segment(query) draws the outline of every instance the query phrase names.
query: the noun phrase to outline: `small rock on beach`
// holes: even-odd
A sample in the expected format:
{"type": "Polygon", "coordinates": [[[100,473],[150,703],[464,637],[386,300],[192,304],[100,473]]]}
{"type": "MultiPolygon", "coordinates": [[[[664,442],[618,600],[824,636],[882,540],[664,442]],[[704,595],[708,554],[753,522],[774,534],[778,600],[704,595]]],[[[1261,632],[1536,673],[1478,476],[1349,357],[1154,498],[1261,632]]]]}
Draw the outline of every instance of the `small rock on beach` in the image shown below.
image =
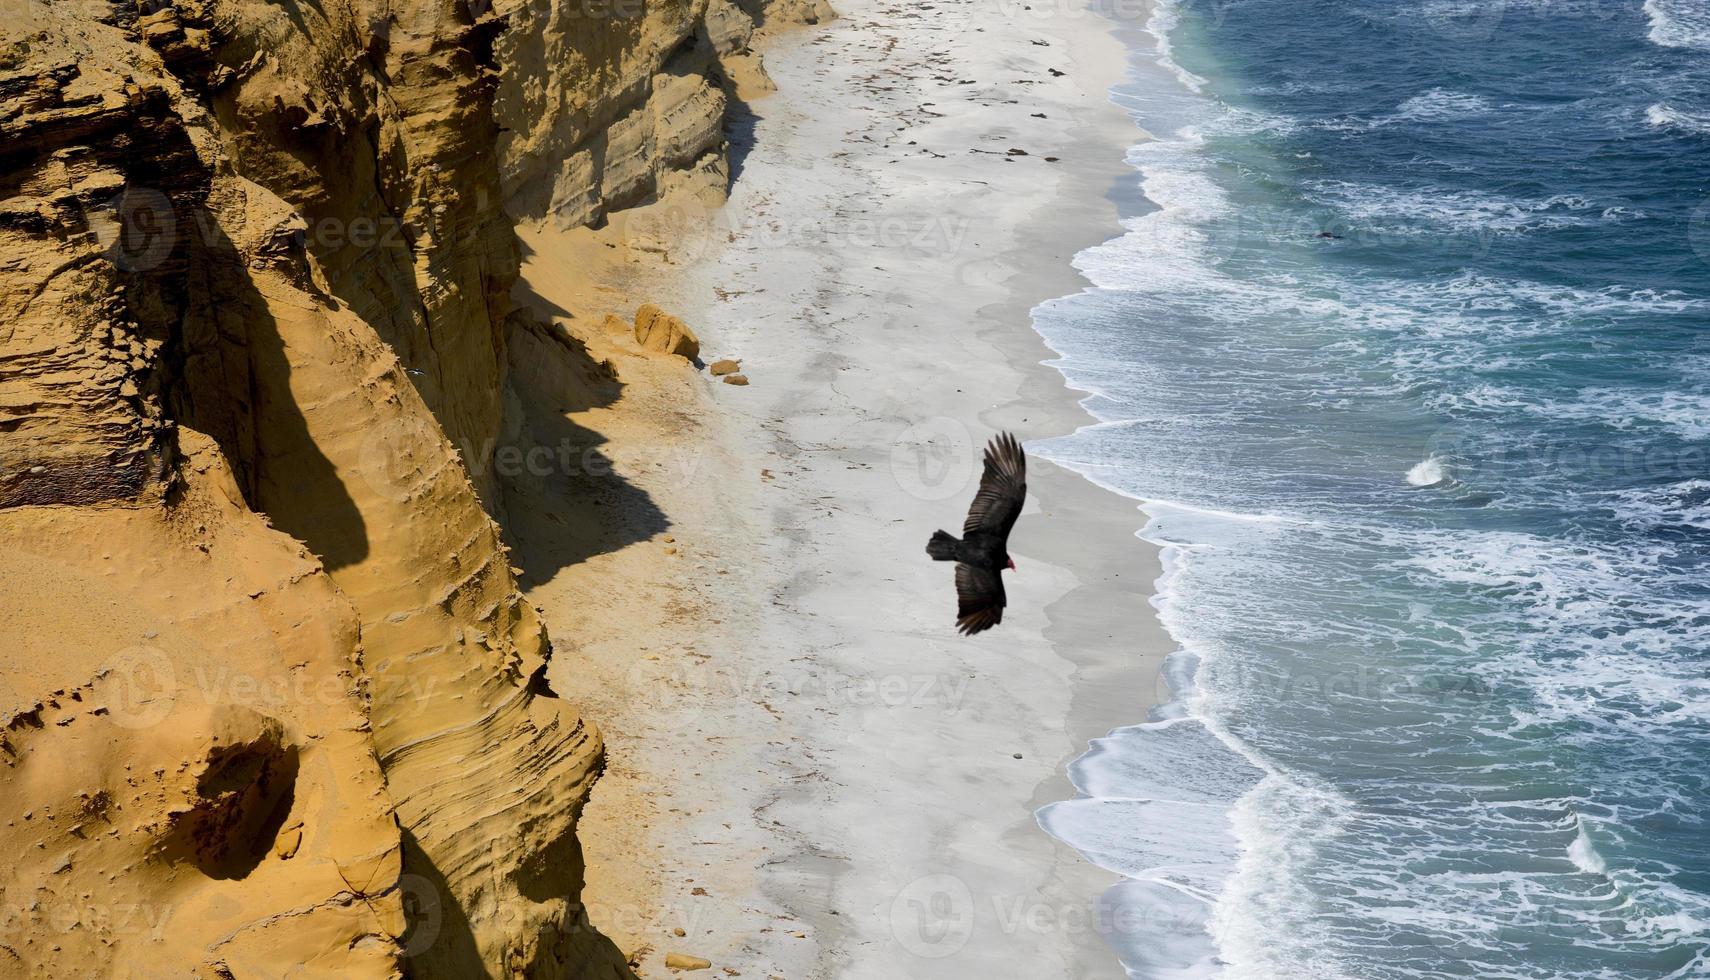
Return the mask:
{"type": "Polygon", "coordinates": [[[666,955],[665,964],[669,969],[690,971],[707,969],[711,967],[710,961],[704,958],[673,952],[666,955]]]}
{"type": "Polygon", "coordinates": [[[681,319],[665,313],[656,305],[649,303],[641,306],[637,312],[634,324],[634,337],[637,343],[647,349],[681,356],[691,360],[699,355],[699,340],[681,319]]]}

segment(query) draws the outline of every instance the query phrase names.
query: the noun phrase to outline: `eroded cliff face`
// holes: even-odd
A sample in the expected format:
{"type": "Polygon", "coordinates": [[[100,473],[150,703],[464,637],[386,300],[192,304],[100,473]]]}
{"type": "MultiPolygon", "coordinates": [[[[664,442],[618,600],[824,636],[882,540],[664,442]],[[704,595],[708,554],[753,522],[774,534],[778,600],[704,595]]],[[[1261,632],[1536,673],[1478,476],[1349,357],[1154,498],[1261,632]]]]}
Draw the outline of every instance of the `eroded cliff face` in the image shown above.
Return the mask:
{"type": "Polygon", "coordinates": [[[301,964],[312,976],[396,977],[406,922],[400,878],[400,839],[391,796],[369,744],[356,614],[304,549],[249,511],[214,445],[183,431],[170,501],[155,487],[134,503],[99,507],[26,507],[7,511],[0,537],[0,587],[6,609],[7,663],[0,684],[0,858],[7,866],[0,923],[0,973],[9,976],[283,976],[301,964]]]}
{"type": "Polygon", "coordinates": [[[589,925],[577,901],[582,863],[574,825],[604,760],[599,733],[543,681],[552,644],[519,587],[492,513],[501,497],[488,458],[505,431],[507,337],[542,333],[509,299],[518,264],[513,214],[584,224],[682,188],[721,195],[727,172],[722,128],[730,99],[764,82],[748,39],[764,17],[811,21],[828,13],[817,0],[631,2],[635,16],[586,18],[589,0],[274,0],[74,0],[9,6],[0,24],[0,603],[8,644],[0,653],[0,855],[14,870],[0,885],[0,975],[58,975],[66,961],[99,975],[282,976],[294,965],[327,977],[627,977],[622,954],[589,925]]]}
{"type": "Polygon", "coordinates": [[[503,69],[494,107],[502,132],[498,146],[505,194],[511,211],[524,221],[550,218],[562,228],[596,224],[611,213],[676,193],[701,195],[711,204],[721,202],[730,177],[723,130],[732,99],[750,98],[771,88],[758,55],[749,47],[757,27],[767,22],[814,23],[833,16],[825,0],[495,0],[495,8],[510,26],[495,41],[495,57],[503,69]]]}
{"type": "Polygon", "coordinates": [[[0,602],[8,641],[0,674],[0,857],[10,867],[0,891],[0,974],[62,976],[68,963],[95,975],[280,973],[293,963],[355,977],[396,975],[405,920],[399,884],[400,841],[392,800],[371,747],[358,615],[309,551],[255,514],[241,487],[259,460],[250,393],[263,390],[238,337],[215,338],[246,326],[233,308],[213,313],[245,274],[245,261],[271,262],[283,206],[237,217],[225,205],[209,161],[213,142],[187,122],[174,86],[120,28],[33,5],[0,27],[0,419],[0,602]],[[177,415],[204,417],[243,452],[243,476],[207,434],[174,421],[177,415]],[[193,359],[184,350],[194,337],[208,342],[193,359]],[[209,234],[189,233],[204,218],[209,234]]]}
{"type": "Polygon", "coordinates": [[[620,974],[621,959],[577,913],[574,822],[602,760],[598,734],[538,681],[550,647],[448,433],[477,446],[498,432],[503,323],[515,246],[498,202],[483,25],[459,5],[171,4],[152,11],[94,3],[34,6],[1,26],[3,161],[0,494],[8,637],[4,677],[0,850],[22,871],[6,882],[0,951],[21,972],[52,973],[65,956],[119,973],[156,968],[273,976],[302,961],[338,976],[465,976],[507,970],[538,977],[620,974]]]}

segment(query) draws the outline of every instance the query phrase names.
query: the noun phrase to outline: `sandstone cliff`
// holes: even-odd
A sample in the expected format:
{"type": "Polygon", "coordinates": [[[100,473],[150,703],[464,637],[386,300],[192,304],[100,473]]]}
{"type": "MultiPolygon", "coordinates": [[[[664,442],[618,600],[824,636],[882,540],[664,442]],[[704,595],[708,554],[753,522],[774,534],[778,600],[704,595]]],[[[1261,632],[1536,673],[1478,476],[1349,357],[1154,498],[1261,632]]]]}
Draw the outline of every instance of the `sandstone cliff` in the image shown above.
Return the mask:
{"type": "Polygon", "coordinates": [[[505,194],[513,213],[524,220],[550,217],[563,228],[597,223],[609,213],[677,191],[704,194],[721,201],[729,175],[722,128],[731,99],[763,93],[770,84],[750,43],[757,24],[770,17],[787,22],[816,22],[833,15],[825,0],[682,0],[662,3],[639,0],[496,0],[510,27],[495,40],[495,54],[503,68],[494,108],[504,132],[498,146],[505,194]]]}
{"type": "MultiPolygon", "coordinates": [[[[495,8],[462,0],[172,0],[13,4],[0,24],[0,583],[8,648],[0,653],[0,854],[13,869],[0,888],[0,975],[174,975],[279,976],[296,963],[318,976],[626,976],[622,955],[581,914],[575,821],[603,761],[599,734],[543,682],[551,644],[518,586],[490,509],[499,497],[485,458],[504,428],[506,333],[530,325],[510,308],[518,251],[507,208],[582,223],[669,191],[679,179],[718,186],[725,172],[721,128],[730,74],[760,75],[746,43],[760,9],[715,0],[647,4],[643,16],[573,24],[568,1],[495,8]]],[[[799,0],[781,15],[819,16],[799,0]]]]}

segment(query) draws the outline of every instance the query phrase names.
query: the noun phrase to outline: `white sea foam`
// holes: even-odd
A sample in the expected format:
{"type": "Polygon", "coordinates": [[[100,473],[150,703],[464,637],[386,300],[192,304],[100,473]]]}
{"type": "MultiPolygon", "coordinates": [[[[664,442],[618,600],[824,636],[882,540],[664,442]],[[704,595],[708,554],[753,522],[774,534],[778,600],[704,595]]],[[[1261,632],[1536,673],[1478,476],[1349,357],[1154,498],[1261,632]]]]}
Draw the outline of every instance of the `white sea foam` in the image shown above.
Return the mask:
{"type": "Polygon", "coordinates": [[[1710,113],[1694,112],[1678,109],[1665,103],[1657,103],[1648,107],[1646,111],[1647,122],[1654,127],[1701,134],[1710,134],[1710,113]]]}
{"type": "Polygon", "coordinates": [[[1389,291],[1409,306],[1429,299],[1429,290],[1436,290],[1444,300],[1438,306],[1438,311],[1470,312],[1482,314],[1514,312],[1529,323],[1535,321],[1533,307],[1545,307],[1554,312],[1565,312],[1603,304],[1603,294],[1575,287],[1497,278],[1472,272],[1466,272],[1446,280],[1421,285],[1411,280],[1397,281],[1389,291]]]}
{"type": "Polygon", "coordinates": [[[1567,848],[1567,854],[1572,863],[1584,873],[1602,875],[1607,874],[1608,868],[1606,861],[1598,851],[1587,833],[1584,818],[1576,818],[1576,836],[1567,848]]]}
{"type": "Polygon", "coordinates": [[[1478,95],[1437,87],[1404,101],[1390,118],[1395,121],[1427,121],[1457,119],[1488,113],[1494,108],[1487,99],[1478,95]]]}
{"type": "Polygon", "coordinates": [[[1649,21],[1648,39],[1663,47],[1710,50],[1710,8],[1701,0],[1645,0],[1643,7],[1649,21]]]}
{"type": "Polygon", "coordinates": [[[1444,582],[1466,587],[1496,610],[1480,629],[1494,653],[1480,666],[1489,684],[1528,691],[1524,714],[1516,714],[1516,731],[1545,724],[1570,730],[1621,731],[1629,738],[1651,730],[1664,742],[1670,728],[1710,721],[1710,684],[1690,645],[1681,646],[1710,614],[1710,600],[1684,598],[1696,589],[1685,573],[1666,572],[1673,546],[1658,540],[1629,539],[1610,546],[1562,540],[1532,534],[1494,531],[1420,535],[1407,544],[1413,555],[1406,563],[1444,582]],[[1621,628],[1611,630],[1611,610],[1620,610],[1621,628]]]}
{"type": "Polygon", "coordinates": [[[1286,136],[1299,130],[1300,123],[1291,117],[1231,106],[1225,109],[1216,123],[1218,134],[1226,137],[1233,136],[1237,137],[1264,134],[1274,136],[1286,136]]]}
{"type": "MultiPolygon", "coordinates": [[[[1133,726],[1096,741],[1069,771],[1082,797],[1040,809],[1039,825],[1096,863],[1132,879],[1105,897],[1126,907],[1147,910],[1148,935],[1107,937],[1131,970],[1144,969],[1149,976],[1208,977],[1223,972],[1207,924],[1243,848],[1228,817],[1239,799],[1266,778],[1266,770],[1226,733],[1207,724],[1191,674],[1198,655],[1185,650],[1168,661],[1168,686],[1160,676],[1159,695],[1176,699],[1156,712],[1154,723],[1133,726]]],[[[1205,227],[1231,212],[1223,191],[1205,171],[1200,125],[1213,122],[1226,131],[1286,130],[1286,120],[1233,112],[1215,117],[1210,103],[1178,107],[1189,114],[1176,131],[1138,145],[1129,153],[1129,163],[1141,173],[1141,190],[1158,209],[1128,222],[1125,236],[1077,256],[1075,265],[1094,286],[1109,289],[1134,288],[1130,270],[1145,269],[1148,288],[1192,291],[1208,272],[1205,227]]],[[[1176,63],[1170,37],[1180,18],[1173,2],[1158,2],[1147,27],[1156,44],[1156,58],[1189,92],[1200,93],[1206,82],[1176,63]]],[[[1189,560],[1185,550],[1160,542],[1164,570],[1154,600],[1167,631],[1182,624],[1169,610],[1174,582],[1189,560]]],[[[1185,520],[1244,523],[1261,529],[1272,520],[1262,515],[1220,514],[1184,505],[1158,504],[1156,509],[1185,520]]],[[[1097,473],[1060,459],[1099,482],[1097,473]]],[[[1072,369],[1074,357],[1064,354],[1064,366],[1072,369]]]]}
{"type": "Polygon", "coordinates": [[[1503,287],[1517,300],[1539,306],[1550,312],[1562,315],[1614,315],[1659,313],[1676,314],[1705,308],[1706,302],[1675,291],[1663,291],[1613,286],[1592,290],[1558,285],[1517,281],[1503,281],[1503,287]]]}
{"type": "Polygon", "coordinates": [[[1432,456],[1416,464],[1408,470],[1405,478],[1407,483],[1416,487],[1434,486],[1442,483],[1449,477],[1444,462],[1440,457],[1432,456]]]}
{"type": "Polygon", "coordinates": [[[1154,500],[1145,502],[1142,509],[1155,518],[1171,512],[1209,517],[1219,521],[1228,521],[1259,524],[1292,524],[1303,523],[1299,519],[1280,515],[1257,513],[1243,513],[1189,504],[1184,502],[1154,500]]]}
{"type": "Polygon", "coordinates": [[[1074,265],[1097,288],[1117,290],[1136,288],[1174,292],[1189,291],[1203,286],[1208,275],[1216,277],[1215,267],[1206,262],[1210,243],[1205,230],[1233,211],[1222,188],[1205,172],[1203,159],[1197,154],[1204,141],[1197,128],[1189,126],[1170,139],[1142,144],[1131,151],[1127,161],[1141,171],[1141,190],[1158,210],[1125,221],[1126,234],[1076,255],[1074,265]]]}
{"type": "Polygon", "coordinates": [[[1670,527],[1710,530],[1710,480],[1693,479],[1662,487],[1631,488],[1610,493],[1606,498],[1617,519],[1633,529],[1646,531],[1670,527]]]}
{"type": "MultiPolygon", "coordinates": [[[[1168,660],[1159,693],[1175,700],[1154,712],[1152,721],[1101,738],[1070,770],[1081,798],[1042,809],[1039,824],[1096,863],[1129,877],[1103,900],[1146,910],[1148,935],[1111,939],[1135,977],[1346,977],[1370,975],[1360,964],[1339,963],[1311,917],[1322,908],[1324,878],[1365,900],[1359,915],[1448,941],[1490,942],[1493,926],[1479,903],[1500,891],[1543,915],[1584,915],[1588,930],[1609,928],[1619,896],[1606,883],[1590,898],[1563,890],[1569,865],[1608,868],[1597,842],[1554,836],[1557,859],[1551,872],[1453,870],[1428,876],[1360,875],[1374,867],[1410,866],[1444,858],[1426,817],[1392,816],[1382,827],[1416,826],[1412,839],[1371,839],[1360,808],[1271,760],[1231,730],[1257,702],[1229,679],[1247,651],[1221,647],[1230,616],[1256,607],[1218,610],[1198,601],[1240,557],[1243,572],[1264,564],[1265,543],[1314,534],[1333,546],[1337,538],[1298,518],[1247,513],[1206,493],[1190,502],[1145,501],[1147,539],[1163,546],[1164,570],[1153,600],[1164,628],[1184,648],[1168,660]],[[1344,872],[1351,844],[1388,853],[1344,872]]],[[[1487,340],[1594,328],[1596,318],[1703,308],[1703,302],[1678,294],[1620,288],[1582,289],[1463,273],[1447,280],[1328,281],[1296,268],[1261,277],[1229,274],[1228,254],[1255,241],[1218,238],[1251,211],[1237,212],[1203,154],[1204,136],[1287,131],[1289,120],[1230,111],[1208,103],[1172,106],[1171,124],[1129,155],[1154,210],[1127,222],[1124,236],[1078,255],[1075,265],[1098,289],[1124,292],[1120,303],[1212,319],[1335,323],[1339,329],[1431,341],[1407,344],[1477,361],[1487,340]]],[[[1474,632],[1422,603],[1410,608],[1413,635],[1452,634],[1441,643],[1491,646],[1479,678],[1532,695],[1517,702],[1512,728],[1503,712],[1479,721],[1496,739],[1523,725],[1578,724],[1599,733],[1609,724],[1679,724],[1710,713],[1710,686],[1685,665],[1658,661],[1679,622],[1659,613],[1651,626],[1610,638],[1598,616],[1616,602],[1650,613],[1667,602],[1609,582],[1655,582],[1641,573],[1658,555],[1635,546],[1626,556],[1527,535],[1482,537],[1435,533],[1379,546],[1418,556],[1419,595],[1519,597],[1514,623],[1505,604],[1474,632]]],[[[1528,200],[1420,193],[1386,200],[1372,219],[1507,233],[1629,219],[1633,214],[1609,203],[1567,196],[1528,200]]],[[[1062,439],[1067,453],[1084,457],[1123,443],[1125,427],[1162,425],[1129,390],[1137,376],[1095,361],[1123,336],[1047,315],[1040,327],[1070,338],[1056,345],[1077,388],[1107,388],[1103,434],[1062,439]]],[[[1439,88],[1398,105],[1390,118],[1426,120],[1492,111],[1487,103],[1439,88]]],[[[1455,478],[1450,458],[1434,454],[1412,466],[1396,460],[1387,479],[1432,487],[1455,478]]],[[[1510,413],[1536,400],[1493,379],[1464,394],[1510,413]]],[[[1153,18],[1160,62],[1195,91],[1205,83],[1174,66],[1166,40],[1173,8],[1153,18]]],[[[1059,460],[1110,487],[1120,463],[1059,460]]],[[[1566,829],[1560,818],[1582,800],[1563,800],[1542,820],[1551,836],[1566,829]]],[[[1292,230],[1264,228],[1261,221],[1238,232],[1265,237],[1257,252],[1292,230]]],[[[1503,826],[1503,816],[1479,812],[1478,829],[1503,826]]],[[[1644,501],[1613,501],[1637,511],[1644,501]]]]}
{"type": "Polygon", "coordinates": [[[1453,231],[1510,234],[1592,224],[1606,219],[1605,210],[1578,195],[1558,195],[1536,200],[1519,200],[1439,187],[1402,190],[1383,186],[1335,180],[1318,181],[1307,187],[1319,201],[1335,208],[1357,227],[1374,225],[1403,233],[1435,234],[1445,228],[1453,231]]]}
{"type": "Polygon", "coordinates": [[[1526,408],[1532,414],[1550,418],[1597,421],[1620,431],[1656,425],[1667,426],[1683,438],[1696,441],[1710,439],[1710,391],[1646,391],[1611,388],[1587,388],[1581,390],[1575,399],[1550,399],[1526,408]]]}
{"type": "Polygon", "coordinates": [[[1462,120],[1494,112],[1496,106],[1487,99],[1478,95],[1440,87],[1435,87],[1401,102],[1391,113],[1372,116],[1342,116],[1318,121],[1312,124],[1314,128],[1336,132],[1368,132],[1403,123],[1432,123],[1462,120]]]}
{"type": "MultiPolygon", "coordinates": [[[[1669,907],[1680,911],[1642,916],[1635,924],[1636,931],[1647,935],[1688,942],[1702,941],[1702,937],[1710,933],[1710,900],[1701,892],[1684,888],[1672,881],[1663,881],[1652,884],[1651,889],[1669,907]]],[[[1698,961],[1670,977],[1702,977],[1706,975],[1702,956],[1698,961]]]]}
{"type": "Polygon", "coordinates": [[[1629,555],[1616,555],[1594,547],[1517,531],[1489,531],[1405,541],[1419,547],[1409,564],[1424,568],[1445,581],[1490,588],[1513,587],[1527,595],[1532,617],[1547,611],[1552,616],[1568,619],[1583,615],[1595,617],[1597,611],[1587,606],[1586,599],[1600,594],[1607,586],[1619,584],[1632,561],[1647,553],[1646,547],[1633,543],[1629,555]]]}
{"type": "MultiPolygon", "coordinates": [[[[1104,897],[1143,924],[1143,932],[1106,936],[1132,971],[1186,979],[1226,975],[1223,951],[1211,941],[1210,923],[1247,844],[1231,822],[1240,800],[1266,782],[1281,778],[1194,707],[1201,694],[1194,685],[1189,675],[1170,678],[1175,700],[1156,721],[1112,731],[1071,764],[1068,774],[1081,796],[1042,808],[1036,815],[1040,826],[1097,865],[1127,877],[1134,884],[1104,897]]],[[[1166,629],[1183,625],[1170,607],[1176,596],[1173,583],[1186,571],[1191,549],[1165,545],[1155,601],[1166,629]]],[[[1181,651],[1169,663],[1183,664],[1181,651]]]]}
{"type": "Polygon", "coordinates": [[[1302,865],[1312,863],[1320,846],[1340,833],[1351,810],[1346,801],[1316,788],[1273,776],[1241,798],[1231,812],[1231,820],[1243,847],[1238,864],[1214,910],[1211,930],[1226,965],[1225,976],[1242,980],[1282,977],[1312,977],[1324,980],[1354,980],[1355,974],[1326,949],[1321,936],[1312,926],[1314,898],[1299,872],[1302,865]]]}
{"type": "Polygon", "coordinates": [[[1154,39],[1158,63],[1166,67],[1186,88],[1195,93],[1203,92],[1206,80],[1183,67],[1175,60],[1171,35],[1180,22],[1180,14],[1177,8],[1178,0],[1160,0],[1154,6],[1145,29],[1154,39]]]}

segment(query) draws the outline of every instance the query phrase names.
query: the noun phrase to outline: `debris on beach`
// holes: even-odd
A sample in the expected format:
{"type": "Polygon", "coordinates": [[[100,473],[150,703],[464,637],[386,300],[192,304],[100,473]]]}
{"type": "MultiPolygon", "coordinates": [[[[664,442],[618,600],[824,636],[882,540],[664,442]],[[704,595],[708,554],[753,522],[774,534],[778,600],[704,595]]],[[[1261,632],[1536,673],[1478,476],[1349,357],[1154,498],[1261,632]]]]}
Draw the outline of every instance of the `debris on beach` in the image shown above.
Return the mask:
{"type": "Polygon", "coordinates": [[[656,305],[649,303],[641,306],[636,313],[633,332],[635,341],[645,349],[679,356],[692,360],[699,354],[699,340],[681,319],[665,313],[656,305]]]}
{"type": "Polygon", "coordinates": [[[708,969],[712,965],[710,961],[704,958],[685,954],[672,952],[666,955],[665,964],[669,969],[683,971],[691,971],[708,969]]]}

